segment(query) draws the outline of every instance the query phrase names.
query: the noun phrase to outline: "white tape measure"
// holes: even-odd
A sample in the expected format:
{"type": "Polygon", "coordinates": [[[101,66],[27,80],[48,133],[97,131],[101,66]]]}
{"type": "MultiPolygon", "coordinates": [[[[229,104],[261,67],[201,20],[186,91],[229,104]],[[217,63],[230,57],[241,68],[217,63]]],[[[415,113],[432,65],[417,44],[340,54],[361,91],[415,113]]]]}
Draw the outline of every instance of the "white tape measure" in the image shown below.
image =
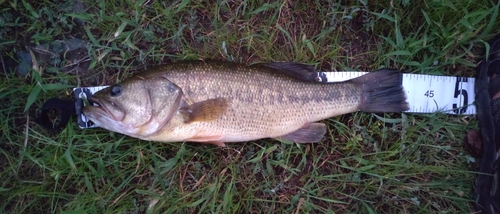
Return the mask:
{"type": "Polygon", "coordinates": [[[73,88],[73,92],[74,96],[76,99],[76,105],[77,122],[80,128],[84,129],[85,128],[91,128],[98,127],[84,115],[81,108],[82,107],[86,105],[83,101],[83,99],[86,99],[98,91],[108,87],[109,86],[98,86],[94,87],[83,87],[73,88]]]}
{"type": "MultiPolygon", "coordinates": [[[[441,112],[451,114],[476,114],[476,109],[474,103],[475,93],[474,88],[475,78],[443,76],[416,74],[403,74],[402,84],[406,92],[408,101],[410,108],[407,112],[412,113],[428,113],[441,112]]],[[[367,72],[354,72],[322,72],[327,79],[327,82],[338,82],[347,80],[367,74],[367,72]]]]}
{"type": "MultiPolygon", "coordinates": [[[[402,84],[407,95],[407,99],[410,109],[405,112],[412,113],[430,113],[441,112],[451,114],[476,114],[476,109],[473,104],[475,96],[474,87],[475,79],[464,77],[440,76],[416,74],[403,74],[402,79],[402,84]]],[[[368,72],[320,72],[319,76],[326,78],[326,82],[339,82],[344,81],[364,75],[368,72]]],[[[73,88],[73,92],[78,102],[82,102],[82,98],[88,97],[98,91],[109,86],[100,86],[96,87],[73,88]]],[[[81,128],[91,128],[96,126],[81,113],[81,109],[77,109],[78,123],[81,128]]]]}

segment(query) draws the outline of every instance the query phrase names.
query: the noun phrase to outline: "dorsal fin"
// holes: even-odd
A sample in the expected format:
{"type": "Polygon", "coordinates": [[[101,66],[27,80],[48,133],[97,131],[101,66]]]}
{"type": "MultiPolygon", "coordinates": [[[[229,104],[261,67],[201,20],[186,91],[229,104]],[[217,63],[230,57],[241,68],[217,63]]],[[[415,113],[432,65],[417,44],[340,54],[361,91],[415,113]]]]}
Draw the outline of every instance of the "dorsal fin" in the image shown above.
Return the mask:
{"type": "Polygon", "coordinates": [[[318,82],[318,73],[314,68],[314,66],[300,63],[290,62],[272,62],[270,63],[264,63],[254,65],[256,66],[261,66],[273,69],[282,73],[295,79],[306,81],[318,82]]]}

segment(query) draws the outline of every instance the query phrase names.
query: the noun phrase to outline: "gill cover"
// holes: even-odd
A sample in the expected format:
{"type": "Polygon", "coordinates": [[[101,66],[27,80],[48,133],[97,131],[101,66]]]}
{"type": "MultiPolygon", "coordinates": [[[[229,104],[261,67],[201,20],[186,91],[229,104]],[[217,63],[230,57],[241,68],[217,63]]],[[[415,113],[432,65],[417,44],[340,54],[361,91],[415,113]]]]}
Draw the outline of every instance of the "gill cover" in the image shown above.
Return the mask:
{"type": "Polygon", "coordinates": [[[145,83],[144,86],[148,92],[150,103],[151,109],[150,116],[151,116],[150,120],[141,126],[139,134],[145,137],[155,133],[160,129],[170,120],[180,107],[181,100],[182,96],[182,91],[180,88],[165,77],[161,76],[157,76],[150,79],[145,79],[145,83]]]}

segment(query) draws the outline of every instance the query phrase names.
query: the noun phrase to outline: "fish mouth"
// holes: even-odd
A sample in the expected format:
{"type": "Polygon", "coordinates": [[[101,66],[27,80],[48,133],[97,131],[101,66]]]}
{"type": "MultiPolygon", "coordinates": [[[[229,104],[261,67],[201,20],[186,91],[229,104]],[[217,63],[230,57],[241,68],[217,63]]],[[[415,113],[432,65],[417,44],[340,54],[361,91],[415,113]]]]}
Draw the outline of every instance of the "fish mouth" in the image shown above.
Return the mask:
{"type": "Polygon", "coordinates": [[[105,106],[103,103],[103,101],[97,98],[91,96],[91,97],[88,98],[89,103],[90,101],[90,106],[86,106],[89,108],[87,109],[92,109],[93,112],[92,115],[96,115],[108,117],[116,120],[109,110],[105,106]]]}
{"type": "Polygon", "coordinates": [[[91,97],[87,100],[93,104],[92,106],[89,106],[89,109],[94,109],[94,114],[98,115],[96,116],[106,117],[117,122],[123,120],[125,116],[126,111],[123,109],[119,103],[116,103],[110,100],[96,97],[91,97]]]}

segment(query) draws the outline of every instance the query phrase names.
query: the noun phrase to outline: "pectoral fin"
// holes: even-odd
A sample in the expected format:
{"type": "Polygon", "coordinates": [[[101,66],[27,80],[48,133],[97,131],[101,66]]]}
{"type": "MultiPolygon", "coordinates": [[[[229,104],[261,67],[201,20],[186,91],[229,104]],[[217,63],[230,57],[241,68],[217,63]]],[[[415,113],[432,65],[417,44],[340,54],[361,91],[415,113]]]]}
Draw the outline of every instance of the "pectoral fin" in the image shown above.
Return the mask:
{"type": "Polygon", "coordinates": [[[225,113],[229,105],[229,100],[225,98],[214,98],[216,99],[211,99],[200,102],[181,108],[180,112],[184,115],[185,123],[190,123],[196,121],[209,121],[217,119],[225,113]]]}
{"type": "Polygon", "coordinates": [[[326,125],[322,123],[311,123],[307,124],[301,128],[295,131],[280,137],[280,139],[289,140],[296,143],[311,143],[320,141],[324,136],[326,132],[326,125]]]}

